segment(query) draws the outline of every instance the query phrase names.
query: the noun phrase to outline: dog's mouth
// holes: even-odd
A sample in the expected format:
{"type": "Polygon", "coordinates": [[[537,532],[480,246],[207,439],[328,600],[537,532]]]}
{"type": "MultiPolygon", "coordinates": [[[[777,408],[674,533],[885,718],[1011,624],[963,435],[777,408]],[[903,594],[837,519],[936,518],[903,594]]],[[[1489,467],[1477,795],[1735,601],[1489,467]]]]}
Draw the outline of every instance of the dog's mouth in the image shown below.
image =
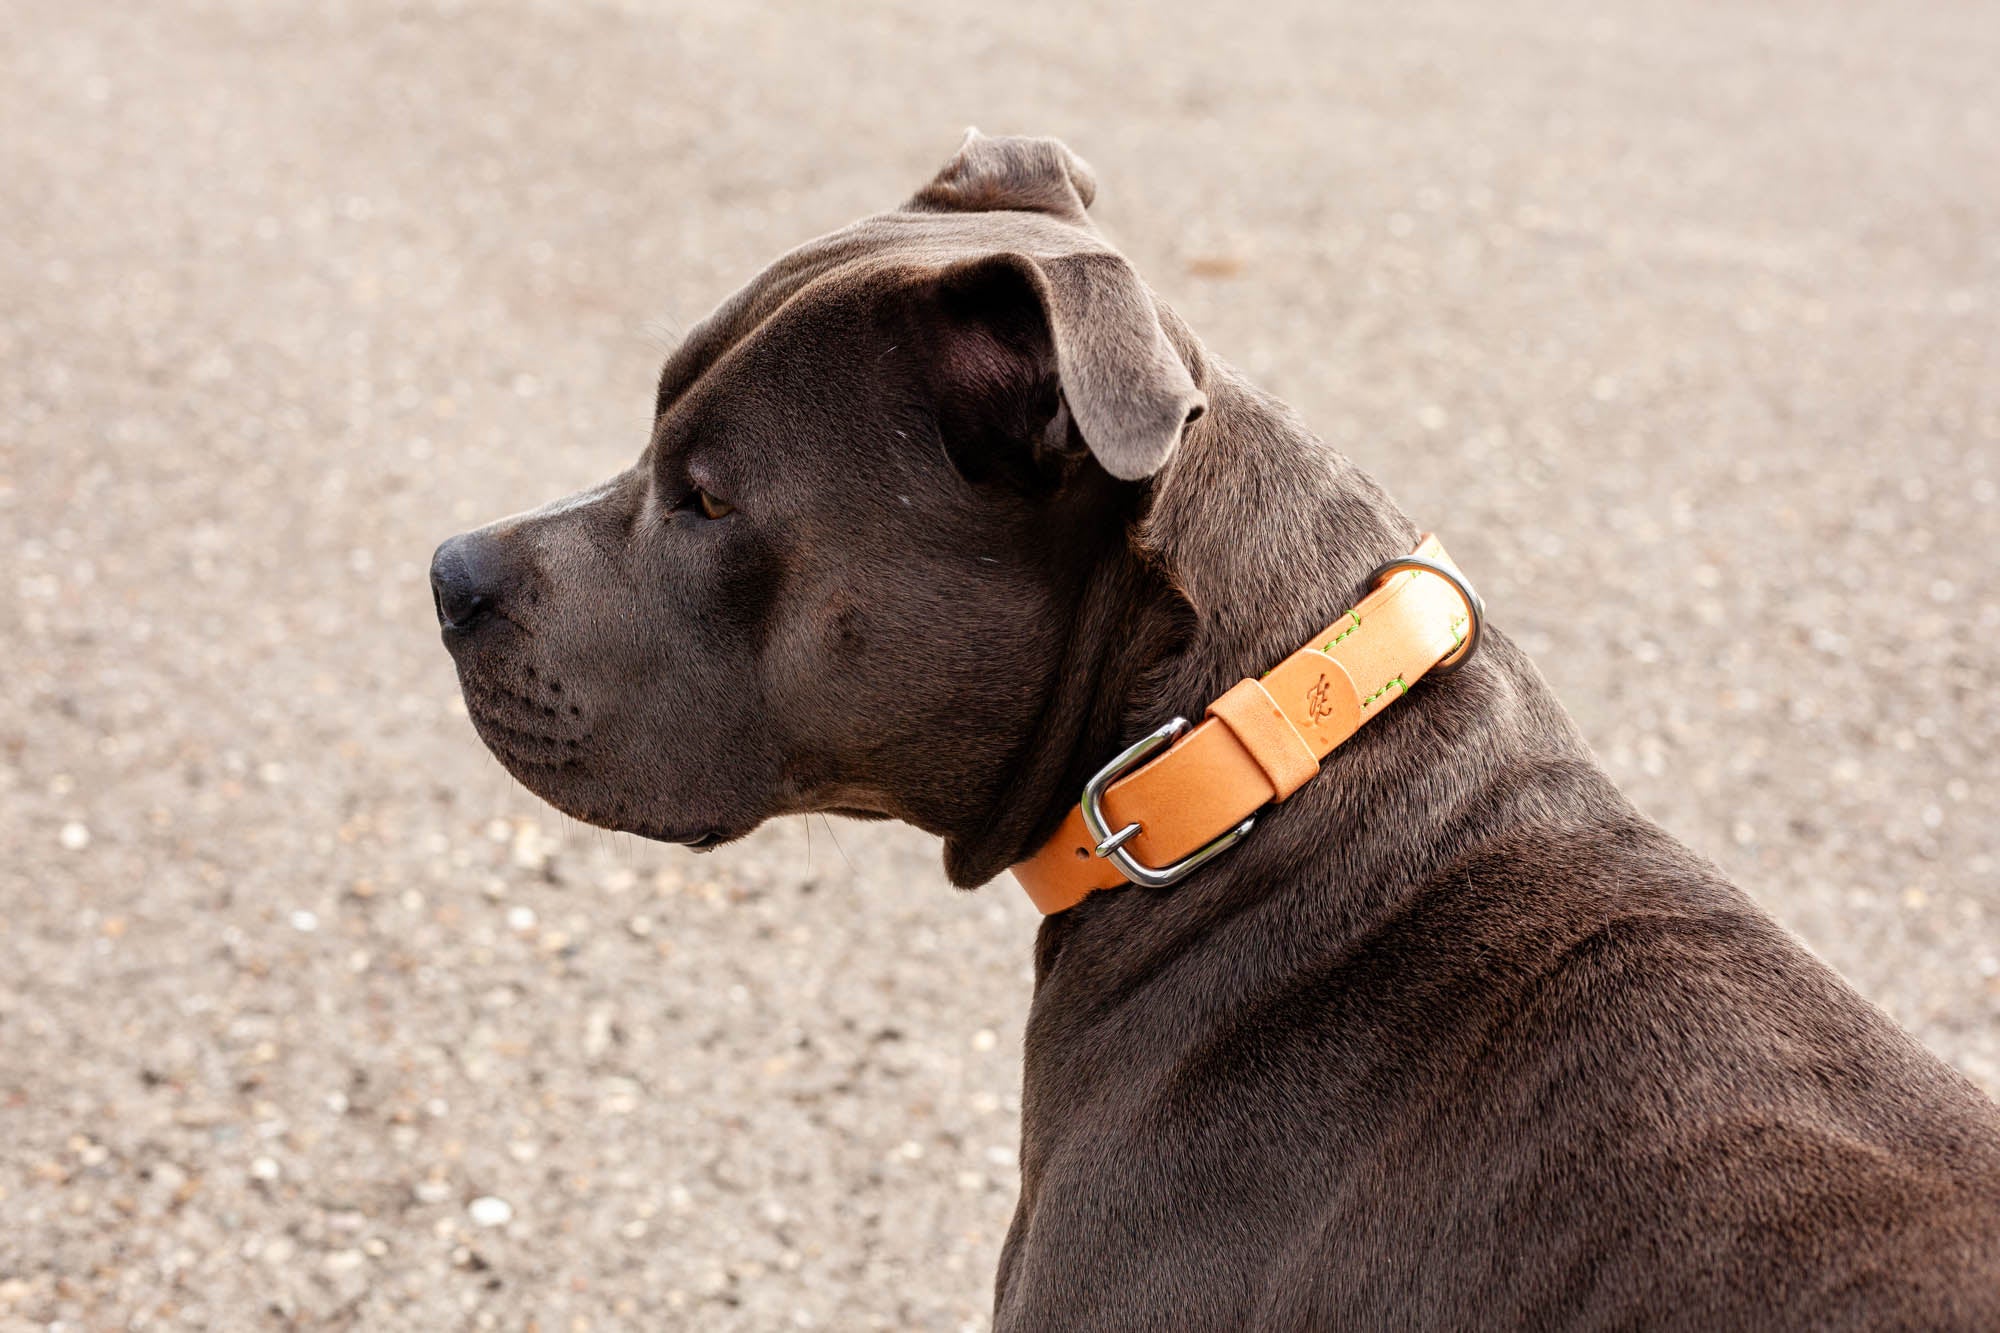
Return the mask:
{"type": "Polygon", "coordinates": [[[469,717],[485,745],[516,780],[559,811],[592,826],[707,853],[746,834],[747,829],[704,824],[684,825],[663,823],[631,807],[624,798],[594,782],[587,761],[589,730],[577,724],[581,711],[523,691],[462,678],[462,691],[469,717]]]}

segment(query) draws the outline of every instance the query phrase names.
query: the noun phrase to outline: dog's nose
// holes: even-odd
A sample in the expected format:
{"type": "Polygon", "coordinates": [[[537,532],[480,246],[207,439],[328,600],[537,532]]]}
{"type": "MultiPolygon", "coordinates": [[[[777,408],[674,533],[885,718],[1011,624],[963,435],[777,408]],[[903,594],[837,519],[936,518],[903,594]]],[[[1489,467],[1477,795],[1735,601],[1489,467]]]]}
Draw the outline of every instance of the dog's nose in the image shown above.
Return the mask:
{"type": "Polygon", "coordinates": [[[430,580],[440,627],[449,630],[468,630],[491,615],[497,608],[502,590],[500,579],[501,562],[496,557],[493,540],[479,533],[466,533],[450,538],[438,547],[431,562],[430,580]]]}

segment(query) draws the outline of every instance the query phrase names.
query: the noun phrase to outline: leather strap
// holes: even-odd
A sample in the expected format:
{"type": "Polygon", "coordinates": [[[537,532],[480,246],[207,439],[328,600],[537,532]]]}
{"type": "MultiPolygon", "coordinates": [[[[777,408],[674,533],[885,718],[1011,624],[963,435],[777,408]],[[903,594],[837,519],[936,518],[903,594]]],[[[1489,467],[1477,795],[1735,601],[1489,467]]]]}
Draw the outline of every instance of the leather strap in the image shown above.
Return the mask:
{"type": "MultiPolygon", "coordinates": [[[[1316,774],[1322,759],[1465,643],[1471,613],[1448,580],[1419,569],[1396,571],[1312,641],[1257,680],[1244,679],[1209,706],[1206,717],[1167,750],[1110,784],[1101,804],[1111,829],[1141,825],[1125,845],[1143,865],[1164,867],[1207,845],[1267,804],[1285,799],[1316,774]]],[[[1013,867],[1013,873],[1044,915],[1066,910],[1095,890],[1126,885],[1128,880],[1110,860],[1098,857],[1079,808],[1032,858],[1013,867]]],[[[1456,570],[1436,538],[1427,533],[1413,553],[1456,570]]]]}

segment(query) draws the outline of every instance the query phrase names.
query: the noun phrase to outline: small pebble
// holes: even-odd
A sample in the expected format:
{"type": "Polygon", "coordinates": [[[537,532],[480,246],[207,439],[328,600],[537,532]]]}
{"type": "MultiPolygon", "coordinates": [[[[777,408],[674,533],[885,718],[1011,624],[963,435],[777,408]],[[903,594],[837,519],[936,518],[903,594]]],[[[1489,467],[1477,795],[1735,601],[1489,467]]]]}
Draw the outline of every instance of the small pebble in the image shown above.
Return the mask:
{"type": "Polygon", "coordinates": [[[512,1206],[505,1200],[495,1196],[483,1196],[473,1200],[468,1206],[468,1216],[475,1225],[488,1228],[503,1226],[512,1220],[514,1213],[512,1206]]]}
{"type": "Polygon", "coordinates": [[[91,833],[87,826],[80,822],[72,821],[62,825],[59,836],[60,845],[66,850],[81,851],[88,847],[91,841],[91,833]]]}
{"type": "Polygon", "coordinates": [[[533,824],[523,824],[514,835],[511,851],[513,863],[520,868],[540,871],[548,864],[553,848],[551,841],[533,824]]]}

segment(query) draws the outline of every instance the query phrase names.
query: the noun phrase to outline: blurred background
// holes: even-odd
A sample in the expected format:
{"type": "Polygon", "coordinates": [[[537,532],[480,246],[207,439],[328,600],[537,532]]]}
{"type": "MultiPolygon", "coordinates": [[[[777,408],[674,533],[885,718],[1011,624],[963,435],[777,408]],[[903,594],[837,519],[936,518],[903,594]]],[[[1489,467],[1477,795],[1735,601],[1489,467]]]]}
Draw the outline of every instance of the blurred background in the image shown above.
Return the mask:
{"type": "Polygon", "coordinates": [[[952,892],[930,841],[903,829],[790,821],[708,858],[569,825],[513,786],[475,741],[435,630],[424,570],[440,537],[608,476],[643,446],[656,365],[676,334],[783,248],[904,199],[954,151],[963,128],[1062,135],[1099,173],[1099,221],[1216,351],[1292,402],[1447,540],[1630,794],[1989,1091],[2000,1088],[2000,722],[1992,658],[2000,633],[2000,7],[1868,3],[1172,4],[1091,12],[1073,4],[879,0],[835,7],[597,2],[99,4],[6,0],[0,114],[0,1328],[981,1329],[1015,1186],[1020,1043],[1035,917],[1012,882],[952,892]]]}

